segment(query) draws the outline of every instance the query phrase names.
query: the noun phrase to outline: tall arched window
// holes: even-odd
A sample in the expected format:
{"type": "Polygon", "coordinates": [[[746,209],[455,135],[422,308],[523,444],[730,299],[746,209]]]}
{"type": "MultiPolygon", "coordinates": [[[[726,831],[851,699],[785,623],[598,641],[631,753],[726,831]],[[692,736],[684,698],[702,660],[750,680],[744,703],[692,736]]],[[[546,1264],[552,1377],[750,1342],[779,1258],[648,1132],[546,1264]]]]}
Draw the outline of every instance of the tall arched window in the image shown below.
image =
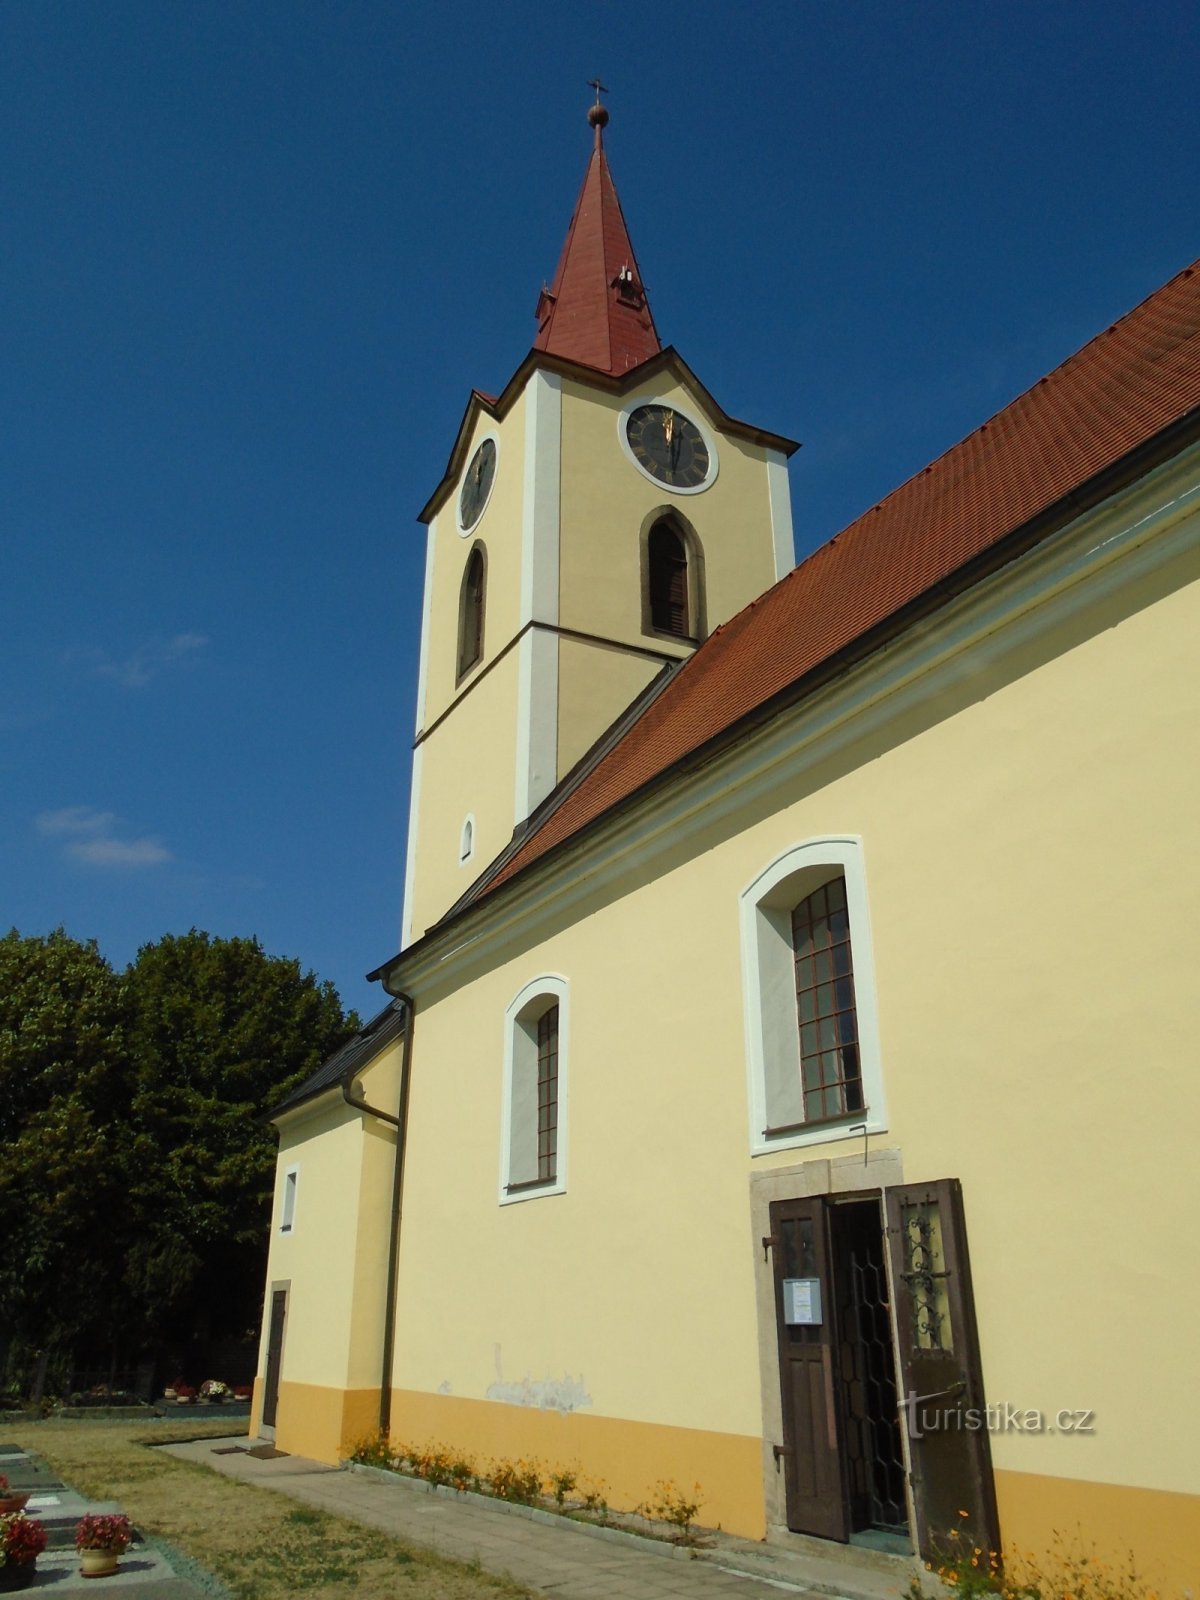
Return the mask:
{"type": "Polygon", "coordinates": [[[547,975],[529,982],[509,1005],[505,1018],[505,1052],[501,1154],[500,1201],[506,1203],[565,1191],[568,1066],[568,988],[565,978],[547,975]]]}
{"type": "Polygon", "coordinates": [[[476,543],[469,555],[463,577],[460,596],[458,661],[457,674],[459,679],[482,658],[486,578],[486,564],[482,543],[476,543]]]}
{"type": "Polygon", "coordinates": [[[650,531],[647,544],[648,587],[651,624],[654,630],[685,638],[693,635],[690,616],[687,548],[682,535],[665,519],[655,524],[650,531]]]}
{"type": "Polygon", "coordinates": [[[660,507],[645,518],[640,533],[641,551],[642,629],[645,634],[697,642],[705,637],[704,563],[701,544],[691,524],[674,508],[660,507]]]}
{"type": "Polygon", "coordinates": [[[854,835],[820,837],[795,845],[769,865],[741,894],[741,909],[746,1035],[751,1092],[750,1129],[752,1152],[802,1146],[845,1135],[851,1124],[875,1133],[887,1130],[870,926],[860,840],[854,835]]]}

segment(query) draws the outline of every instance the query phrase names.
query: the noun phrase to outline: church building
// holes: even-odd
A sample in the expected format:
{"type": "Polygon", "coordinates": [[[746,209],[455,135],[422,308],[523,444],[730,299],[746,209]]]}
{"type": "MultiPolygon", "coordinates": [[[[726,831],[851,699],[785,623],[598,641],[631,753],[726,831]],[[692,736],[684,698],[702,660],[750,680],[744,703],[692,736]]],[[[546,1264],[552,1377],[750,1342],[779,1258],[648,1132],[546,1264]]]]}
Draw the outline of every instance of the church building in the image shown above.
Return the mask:
{"type": "Polygon", "coordinates": [[[274,1112],[280,1148],[254,1423],[287,1450],[332,1463],[367,1433],[576,1469],[620,1508],[646,1500],[661,1479],[699,1487],[700,1523],[753,1538],[809,1537],[921,1553],[962,1521],[985,1548],[1045,1549],[1056,1530],[1136,1561],[1166,1587],[1200,1577],[1197,1182],[1187,1131],[1200,1109],[1195,1053],[1200,691],[1200,269],[1190,267],[796,566],[786,463],[796,442],[730,414],[657,330],[608,164],[598,104],[590,158],[556,273],[538,299],[534,344],[498,396],[472,391],[445,469],[424,510],[427,552],[401,949],[374,970],[388,1002],[365,1030],[274,1112]]]}

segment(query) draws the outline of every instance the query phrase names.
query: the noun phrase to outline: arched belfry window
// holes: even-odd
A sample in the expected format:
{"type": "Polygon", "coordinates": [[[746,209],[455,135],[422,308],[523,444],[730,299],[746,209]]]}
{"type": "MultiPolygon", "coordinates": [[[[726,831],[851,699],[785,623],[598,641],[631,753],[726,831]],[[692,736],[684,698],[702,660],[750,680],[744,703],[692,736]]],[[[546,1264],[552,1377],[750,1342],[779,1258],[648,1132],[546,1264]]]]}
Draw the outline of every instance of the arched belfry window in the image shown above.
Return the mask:
{"type": "Polygon", "coordinates": [[[690,640],[703,638],[703,580],[699,544],[693,532],[676,513],[657,514],[643,530],[643,631],[690,640]]]}
{"type": "Polygon", "coordinates": [[[458,659],[457,674],[460,679],[482,658],[486,579],[486,561],[482,543],[476,543],[470,552],[464,572],[460,595],[458,659]]]}

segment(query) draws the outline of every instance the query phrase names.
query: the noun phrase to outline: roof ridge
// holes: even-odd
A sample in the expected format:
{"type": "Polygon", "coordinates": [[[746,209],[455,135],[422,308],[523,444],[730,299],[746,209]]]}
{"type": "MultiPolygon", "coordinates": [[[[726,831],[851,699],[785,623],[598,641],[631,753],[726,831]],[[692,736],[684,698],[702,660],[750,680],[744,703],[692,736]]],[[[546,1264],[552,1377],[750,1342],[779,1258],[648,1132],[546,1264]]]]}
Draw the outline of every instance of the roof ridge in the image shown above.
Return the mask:
{"type": "MultiPolygon", "coordinates": [[[[1005,416],[1014,407],[1041,387],[1065,376],[1068,368],[1072,369],[1091,350],[1110,338],[1122,325],[1130,321],[1150,303],[1163,295],[1179,281],[1192,275],[1200,265],[1198,257],[1109,325],[1070,353],[1052,369],[1019,391],[982,422],[899,483],[882,498],[841,528],[807,557],[806,561],[842,534],[857,528],[864,518],[880,512],[892,501],[922,477],[932,473],[938,465],[1005,416]]],[[[798,563],[794,573],[804,563],[798,563]]],[[[781,582],[791,577],[789,572],[781,582]]]]}

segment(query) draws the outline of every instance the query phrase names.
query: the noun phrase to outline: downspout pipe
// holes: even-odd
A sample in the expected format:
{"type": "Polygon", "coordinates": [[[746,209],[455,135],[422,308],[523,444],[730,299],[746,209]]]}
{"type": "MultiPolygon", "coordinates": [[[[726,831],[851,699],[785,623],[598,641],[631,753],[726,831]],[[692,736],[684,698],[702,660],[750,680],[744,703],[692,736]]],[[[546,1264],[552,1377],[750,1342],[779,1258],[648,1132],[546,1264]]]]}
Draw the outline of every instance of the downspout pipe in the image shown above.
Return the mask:
{"type": "Polygon", "coordinates": [[[395,1345],[396,1319],[396,1295],[403,1181],[409,1116],[411,1066],[416,1004],[410,995],[395,993],[393,997],[405,1006],[405,1024],[398,1111],[396,1115],[370,1105],[353,1095],[350,1077],[342,1081],[342,1095],[347,1104],[396,1128],[397,1132],[394,1161],[384,1321],[379,1414],[379,1431],[384,1436],[390,1431],[392,1369],[395,1345]]]}

